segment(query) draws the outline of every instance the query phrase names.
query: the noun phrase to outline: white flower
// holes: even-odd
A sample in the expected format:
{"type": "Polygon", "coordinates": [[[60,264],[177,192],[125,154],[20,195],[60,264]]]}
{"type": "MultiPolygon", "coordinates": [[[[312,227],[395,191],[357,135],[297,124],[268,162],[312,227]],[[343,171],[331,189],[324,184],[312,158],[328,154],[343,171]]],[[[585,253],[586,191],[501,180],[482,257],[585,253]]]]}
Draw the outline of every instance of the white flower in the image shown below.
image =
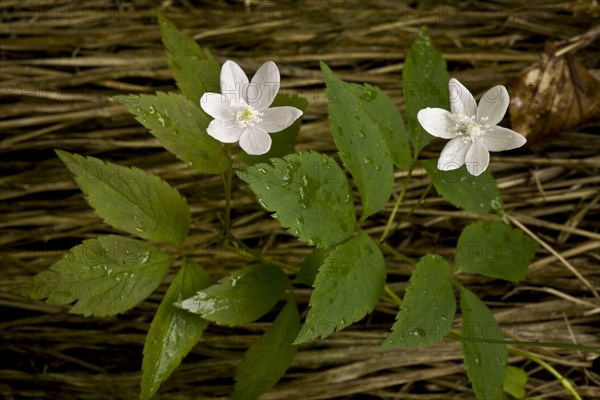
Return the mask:
{"type": "Polygon", "coordinates": [[[215,93],[205,93],[200,100],[200,105],[205,112],[214,118],[206,131],[209,135],[224,143],[233,143],[238,141],[243,150],[249,154],[256,155],[267,153],[271,146],[272,141],[268,132],[278,132],[288,127],[302,115],[302,111],[294,107],[285,106],[269,108],[278,92],[280,84],[280,75],[277,66],[271,61],[264,63],[258,70],[250,82],[240,66],[232,61],[226,61],[221,68],[220,82],[221,94],[215,93]]]}
{"type": "Polygon", "coordinates": [[[509,96],[505,87],[501,85],[492,88],[486,92],[477,105],[471,93],[457,80],[453,78],[449,82],[451,113],[441,108],[426,108],[419,111],[417,117],[423,128],[431,135],[447,139],[451,139],[446,145],[441,153],[438,163],[438,169],[444,171],[457,169],[466,163],[469,173],[478,176],[487,169],[489,162],[489,152],[509,150],[520,147],[526,142],[526,138],[513,130],[497,126],[505,114],[509,104],[509,96]]]}

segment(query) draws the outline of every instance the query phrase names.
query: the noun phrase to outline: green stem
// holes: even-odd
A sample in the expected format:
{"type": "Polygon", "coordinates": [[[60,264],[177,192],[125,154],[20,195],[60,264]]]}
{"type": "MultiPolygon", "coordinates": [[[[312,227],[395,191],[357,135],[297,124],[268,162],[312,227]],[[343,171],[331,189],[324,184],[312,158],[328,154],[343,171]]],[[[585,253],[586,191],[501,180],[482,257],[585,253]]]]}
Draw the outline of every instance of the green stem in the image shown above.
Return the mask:
{"type": "MultiPolygon", "coordinates": [[[[600,355],[600,350],[586,346],[567,343],[553,342],[530,342],[507,340],[476,338],[469,337],[468,340],[470,341],[487,343],[511,345],[517,346],[538,347],[559,348],[565,350],[581,351],[600,355]]],[[[446,338],[459,341],[462,340],[460,330],[452,329],[446,338]]]]}
{"type": "Polygon", "coordinates": [[[392,231],[392,226],[395,220],[399,207],[402,202],[412,175],[412,166],[411,166],[406,177],[404,181],[399,195],[395,203],[391,214],[387,222],[385,229],[380,238],[380,242],[385,241],[392,231]]]}
{"type": "Polygon", "coordinates": [[[396,250],[386,243],[383,243],[379,242],[379,245],[382,250],[413,266],[417,265],[417,260],[414,259],[410,257],[404,255],[396,250]]]}
{"type": "Polygon", "coordinates": [[[393,301],[396,305],[401,306],[402,300],[402,299],[395,294],[387,284],[384,286],[384,290],[393,301]]]}
{"type": "Polygon", "coordinates": [[[224,144],[223,147],[221,167],[221,175],[224,187],[225,201],[224,231],[226,237],[230,237],[230,233],[231,197],[232,187],[231,154],[231,148],[229,144],[224,144]]]}
{"type": "Polygon", "coordinates": [[[562,375],[555,369],[549,364],[534,354],[523,350],[517,349],[509,349],[508,351],[513,354],[519,355],[532,361],[536,363],[553,375],[556,379],[560,381],[564,388],[577,400],[582,400],[574,388],[569,380],[562,375]]]}
{"type": "Polygon", "coordinates": [[[223,248],[227,250],[231,251],[243,257],[249,261],[259,261],[273,265],[277,266],[285,270],[292,272],[297,272],[297,268],[291,265],[267,258],[253,251],[245,244],[238,239],[233,236],[228,237],[234,242],[238,244],[244,248],[239,248],[232,245],[226,242],[224,243],[223,248]]]}
{"type": "Polygon", "coordinates": [[[414,212],[422,203],[429,192],[433,186],[432,182],[429,182],[428,186],[426,188],[423,192],[418,200],[408,213],[402,217],[400,221],[394,226],[394,230],[395,229],[408,219],[414,212]]]}
{"type": "MultiPolygon", "coordinates": [[[[595,349],[585,346],[565,343],[547,342],[527,342],[507,340],[501,340],[477,338],[470,338],[467,339],[471,341],[500,344],[508,345],[521,346],[548,347],[582,351],[600,354],[600,350],[595,349]]],[[[570,381],[563,376],[550,365],[532,353],[521,349],[509,348],[508,351],[513,354],[519,355],[533,361],[545,369],[558,379],[568,392],[571,393],[576,400],[582,400],[571,384],[570,381]]],[[[452,329],[447,337],[449,339],[458,341],[462,340],[461,336],[461,332],[456,329],[452,329]]]]}

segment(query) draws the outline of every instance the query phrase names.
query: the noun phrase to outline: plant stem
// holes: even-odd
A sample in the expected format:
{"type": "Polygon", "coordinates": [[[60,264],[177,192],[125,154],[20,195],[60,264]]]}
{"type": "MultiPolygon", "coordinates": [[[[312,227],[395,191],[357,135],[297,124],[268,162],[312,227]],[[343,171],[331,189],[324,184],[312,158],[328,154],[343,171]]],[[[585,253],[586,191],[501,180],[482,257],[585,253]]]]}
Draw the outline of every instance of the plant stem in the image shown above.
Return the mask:
{"type": "Polygon", "coordinates": [[[536,363],[553,375],[557,379],[558,379],[566,390],[577,400],[582,400],[574,388],[569,380],[563,376],[555,369],[549,364],[534,354],[523,350],[517,349],[509,349],[507,350],[513,354],[519,355],[532,361],[536,363]]]}
{"type": "Polygon", "coordinates": [[[412,166],[411,166],[405,179],[404,179],[402,187],[399,195],[395,203],[391,214],[387,222],[385,229],[380,238],[380,242],[385,241],[392,231],[392,226],[395,220],[399,207],[402,202],[412,175],[412,166]]]}
{"type": "Polygon", "coordinates": [[[230,236],[230,225],[231,203],[232,180],[231,161],[231,148],[229,144],[224,144],[223,146],[221,168],[221,175],[224,187],[225,201],[224,229],[225,236],[228,237],[230,236]]]}
{"type": "Polygon", "coordinates": [[[402,299],[395,294],[389,287],[387,284],[384,287],[385,292],[387,293],[396,305],[401,306],[402,300],[402,299]]]}
{"type": "Polygon", "coordinates": [[[414,259],[410,257],[404,255],[396,250],[386,243],[381,243],[380,241],[379,245],[381,249],[398,258],[403,261],[408,263],[413,266],[417,265],[417,260],[414,259]]]}
{"type": "MultiPolygon", "coordinates": [[[[468,338],[469,341],[474,341],[499,344],[525,346],[554,347],[554,348],[573,349],[596,353],[600,353],[600,351],[585,346],[577,345],[572,345],[563,343],[543,342],[525,342],[504,340],[500,340],[477,338],[468,338]]],[[[519,355],[536,363],[545,369],[558,379],[568,392],[571,393],[576,400],[582,400],[571,384],[570,381],[563,376],[550,365],[531,352],[519,349],[509,348],[508,351],[513,354],[519,355]]],[[[447,338],[453,340],[461,341],[461,332],[452,328],[447,338]]]]}
{"type": "Polygon", "coordinates": [[[257,254],[253,251],[245,244],[235,237],[230,235],[229,239],[233,242],[237,243],[244,248],[239,248],[234,246],[227,242],[224,243],[223,248],[227,250],[231,251],[243,257],[249,261],[262,261],[262,262],[277,266],[285,270],[292,272],[297,272],[297,268],[291,265],[267,258],[263,257],[261,254],[257,254]]]}
{"type": "Polygon", "coordinates": [[[406,215],[404,215],[398,223],[394,226],[394,231],[401,224],[409,218],[414,212],[422,203],[429,192],[433,186],[433,183],[430,181],[428,185],[421,195],[417,202],[406,215]]]}
{"type": "MultiPolygon", "coordinates": [[[[487,339],[481,338],[475,338],[469,337],[468,340],[470,341],[488,343],[497,344],[501,344],[517,346],[539,347],[558,348],[568,350],[580,351],[597,354],[600,354],[600,350],[586,346],[567,343],[553,342],[532,342],[508,340],[487,339]]],[[[459,341],[461,340],[461,332],[456,329],[451,329],[450,333],[447,335],[447,339],[459,341]]]]}

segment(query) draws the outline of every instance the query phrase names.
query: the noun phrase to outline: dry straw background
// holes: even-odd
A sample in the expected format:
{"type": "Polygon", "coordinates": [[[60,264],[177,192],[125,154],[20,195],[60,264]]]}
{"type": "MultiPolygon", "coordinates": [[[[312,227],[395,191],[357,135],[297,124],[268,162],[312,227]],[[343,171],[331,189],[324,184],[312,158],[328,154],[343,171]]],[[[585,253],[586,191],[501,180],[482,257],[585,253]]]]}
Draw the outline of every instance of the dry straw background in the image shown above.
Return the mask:
{"type": "MultiPolygon", "coordinates": [[[[598,24],[600,7],[597,1],[517,1],[411,2],[388,0],[368,2],[349,0],[283,2],[263,0],[232,1],[122,1],[6,0],[1,3],[0,232],[1,259],[0,292],[0,397],[8,399],[132,399],[137,398],[144,336],[172,274],[143,304],[121,316],[91,319],[67,313],[68,307],[42,304],[12,295],[9,290],[48,266],[81,240],[113,231],[95,216],[52,149],[59,148],[143,168],[169,181],[188,198],[193,214],[192,231],[186,245],[215,280],[246,263],[231,253],[203,247],[206,240],[218,232],[223,204],[220,178],[200,176],[162,149],[160,143],[109,97],[118,94],[176,90],[165,61],[153,10],[157,8],[214,53],[219,62],[234,58],[249,74],[267,59],[277,61],[285,91],[305,95],[309,102],[297,148],[334,153],[333,141],[329,133],[319,60],[327,62],[344,80],[377,84],[402,106],[401,74],[406,53],[420,25],[427,25],[435,45],[442,51],[452,74],[478,95],[494,84],[506,84],[537,59],[545,41],[574,38],[598,24]]],[[[600,143],[598,118],[529,149],[492,155],[492,166],[514,224],[521,224],[548,246],[541,247],[524,283],[514,284],[472,276],[461,279],[490,306],[510,339],[571,342],[599,348],[600,228],[600,143]]],[[[391,302],[381,301],[372,316],[330,338],[302,346],[288,374],[263,399],[327,399],[331,398],[448,400],[475,398],[463,369],[458,343],[444,342],[432,348],[385,351],[379,349],[397,310],[391,302]]],[[[235,369],[245,350],[267,326],[272,316],[239,330],[212,327],[159,393],[158,399],[225,399],[231,391],[235,369]]],[[[464,225],[483,217],[453,208],[431,191],[420,208],[404,220],[388,243],[413,259],[434,250],[452,260],[457,237],[464,225]]],[[[297,267],[310,250],[292,238],[260,208],[246,186],[236,185],[233,202],[234,234],[277,261],[297,267]]],[[[531,348],[573,382],[583,399],[600,398],[599,361],[584,353],[555,349],[531,348]]],[[[545,399],[570,398],[559,382],[538,366],[512,355],[511,364],[527,368],[529,396],[545,399]]],[[[413,267],[400,258],[387,256],[390,287],[401,295],[413,267]]],[[[417,171],[398,215],[407,216],[428,184],[423,171],[417,171]]],[[[596,42],[574,54],[593,73],[600,65],[600,45],[596,42]]],[[[374,235],[380,234],[392,204],[364,227],[374,235]]],[[[298,288],[301,310],[305,310],[310,290],[298,288]]],[[[443,143],[435,142],[423,155],[436,158],[443,143]]],[[[400,171],[396,180],[398,188],[406,171],[400,171]]]]}

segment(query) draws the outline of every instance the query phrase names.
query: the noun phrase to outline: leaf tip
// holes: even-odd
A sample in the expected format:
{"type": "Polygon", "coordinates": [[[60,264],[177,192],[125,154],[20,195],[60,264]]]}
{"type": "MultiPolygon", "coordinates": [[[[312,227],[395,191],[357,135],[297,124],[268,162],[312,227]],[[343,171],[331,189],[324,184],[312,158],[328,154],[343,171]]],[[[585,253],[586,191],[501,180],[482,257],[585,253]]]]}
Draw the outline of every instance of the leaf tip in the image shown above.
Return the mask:
{"type": "Polygon", "coordinates": [[[157,8],[155,11],[156,18],[160,21],[158,22],[163,22],[167,20],[162,11],[160,8],[157,8]]]}
{"type": "Polygon", "coordinates": [[[65,161],[65,158],[67,158],[73,155],[73,154],[60,149],[53,149],[56,155],[63,161],[65,161]]]}
{"type": "Polygon", "coordinates": [[[294,340],[292,344],[295,346],[298,346],[308,342],[316,339],[316,337],[312,328],[307,328],[305,323],[301,329],[297,336],[294,340]]]}

